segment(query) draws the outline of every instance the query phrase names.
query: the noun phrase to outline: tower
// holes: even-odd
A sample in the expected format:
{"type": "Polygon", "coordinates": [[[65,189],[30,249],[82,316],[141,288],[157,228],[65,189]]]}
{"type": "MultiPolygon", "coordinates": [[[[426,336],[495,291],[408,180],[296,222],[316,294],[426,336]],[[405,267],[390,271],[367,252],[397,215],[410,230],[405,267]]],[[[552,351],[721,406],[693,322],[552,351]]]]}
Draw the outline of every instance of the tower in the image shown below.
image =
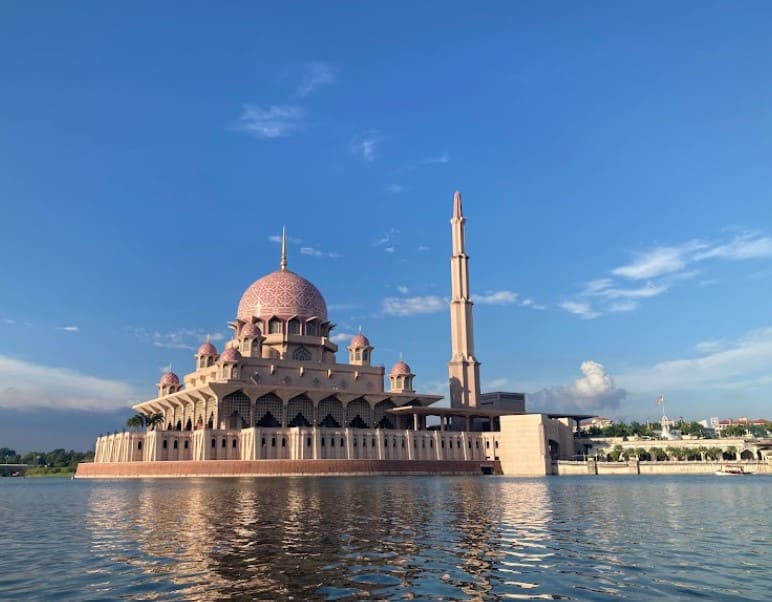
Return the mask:
{"type": "Polygon", "coordinates": [[[480,394],[479,375],[479,364],[474,355],[473,318],[472,302],[470,298],[469,289],[468,257],[465,252],[464,229],[465,225],[460,192],[455,191],[453,205],[453,215],[450,221],[452,237],[450,314],[451,322],[451,359],[449,363],[450,399],[452,408],[477,407],[480,394]]]}

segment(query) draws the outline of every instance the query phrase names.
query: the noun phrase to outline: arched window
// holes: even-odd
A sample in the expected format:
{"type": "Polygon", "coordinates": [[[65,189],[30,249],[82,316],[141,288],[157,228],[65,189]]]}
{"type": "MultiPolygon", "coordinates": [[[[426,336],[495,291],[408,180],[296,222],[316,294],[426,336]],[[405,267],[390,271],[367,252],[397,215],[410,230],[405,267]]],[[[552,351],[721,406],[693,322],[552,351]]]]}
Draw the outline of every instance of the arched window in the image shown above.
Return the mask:
{"type": "Polygon", "coordinates": [[[361,358],[361,351],[359,350],[355,350],[354,355],[354,359],[356,360],[360,360],[361,358]]]}
{"type": "Polygon", "coordinates": [[[184,449],[188,449],[189,447],[189,442],[190,441],[186,440],[184,442],[184,449]]]}
{"type": "Polygon", "coordinates": [[[306,323],[306,335],[309,336],[317,336],[318,332],[318,327],[316,322],[312,320],[306,323]]]}
{"type": "Polygon", "coordinates": [[[362,353],[362,358],[364,361],[368,361],[369,359],[369,352],[366,348],[362,353]]]}
{"type": "Polygon", "coordinates": [[[235,449],[237,448],[237,439],[233,439],[232,444],[232,448],[235,449]]]}
{"type": "Polygon", "coordinates": [[[168,447],[168,442],[165,438],[163,441],[162,447],[163,449],[167,449],[168,447]]]}
{"type": "Polygon", "coordinates": [[[288,334],[300,334],[300,322],[296,318],[292,318],[288,323],[288,334]]]}
{"type": "Polygon", "coordinates": [[[310,351],[304,347],[299,347],[294,351],[292,356],[294,360],[301,361],[309,361],[312,359],[312,355],[310,351]]]}
{"type": "Polygon", "coordinates": [[[175,439],[173,442],[173,449],[178,449],[178,441],[175,439]]]}
{"type": "Polygon", "coordinates": [[[272,318],[269,322],[269,334],[280,334],[282,331],[282,323],[280,319],[276,318],[272,318]]]}
{"type": "Polygon", "coordinates": [[[142,450],[142,441],[140,441],[142,440],[138,441],[137,449],[140,450],[142,450]]]}

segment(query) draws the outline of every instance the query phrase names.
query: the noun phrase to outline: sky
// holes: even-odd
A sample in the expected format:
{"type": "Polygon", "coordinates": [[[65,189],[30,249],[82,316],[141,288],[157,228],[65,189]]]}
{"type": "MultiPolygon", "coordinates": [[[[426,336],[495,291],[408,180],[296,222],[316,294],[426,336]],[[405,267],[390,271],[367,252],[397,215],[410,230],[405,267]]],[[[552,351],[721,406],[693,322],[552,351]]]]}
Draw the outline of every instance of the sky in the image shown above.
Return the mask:
{"type": "Polygon", "coordinates": [[[772,4],[765,2],[540,3],[384,2],[299,3],[105,2],[0,4],[0,443],[18,449],[92,448],[96,434],[123,428],[132,404],[155,396],[155,383],[169,365],[180,375],[192,371],[194,349],[208,337],[221,349],[241,295],[254,280],[278,268],[280,229],[287,226],[289,267],[313,282],[325,295],[343,362],[347,341],[361,328],[375,346],[374,361],[389,368],[401,355],[413,368],[417,391],[448,395],[450,225],[453,192],[463,195],[475,323],[475,342],[484,390],[526,391],[530,410],[583,412],[627,421],[659,419],[661,394],[669,417],[699,420],[711,417],[772,417],[772,77],[772,4]]]}

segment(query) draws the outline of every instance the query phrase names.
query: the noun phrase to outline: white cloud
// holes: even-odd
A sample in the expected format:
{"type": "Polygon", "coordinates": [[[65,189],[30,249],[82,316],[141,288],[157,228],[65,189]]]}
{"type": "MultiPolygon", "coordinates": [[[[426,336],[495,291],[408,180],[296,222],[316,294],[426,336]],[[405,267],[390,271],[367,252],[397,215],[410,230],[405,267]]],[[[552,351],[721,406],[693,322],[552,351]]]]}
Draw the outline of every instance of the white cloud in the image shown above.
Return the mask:
{"type": "Polygon", "coordinates": [[[724,346],[722,342],[717,340],[709,340],[698,342],[695,346],[695,350],[700,353],[704,354],[711,353],[721,350],[724,346]]]}
{"type": "Polygon", "coordinates": [[[442,164],[447,164],[449,161],[449,157],[447,153],[443,153],[442,155],[434,156],[427,157],[421,161],[421,165],[442,164]]]}
{"type": "Polygon", "coordinates": [[[315,248],[307,246],[300,247],[300,253],[304,255],[318,257],[325,257],[336,258],[341,257],[341,254],[336,252],[325,252],[315,248]]]}
{"type": "Polygon", "coordinates": [[[349,143],[349,149],[351,153],[366,161],[370,162],[375,159],[375,153],[377,145],[382,141],[377,130],[367,130],[355,136],[349,143]]]}
{"type": "Polygon", "coordinates": [[[397,184],[392,184],[388,186],[387,186],[386,190],[391,193],[393,194],[397,194],[401,193],[404,189],[405,188],[401,185],[397,184]]]}
{"type": "Polygon", "coordinates": [[[515,303],[517,301],[519,294],[512,291],[503,290],[501,291],[492,291],[482,295],[477,295],[473,297],[473,301],[478,304],[486,304],[495,305],[515,303]]]}
{"type": "MultiPolygon", "coordinates": [[[[301,244],[303,241],[303,239],[296,237],[286,236],[286,242],[294,244],[301,244]]],[[[282,234],[276,235],[271,235],[268,237],[268,241],[280,244],[282,241],[282,234]]]]}
{"type": "Polygon", "coordinates": [[[202,342],[208,340],[216,342],[224,340],[226,336],[220,332],[208,333],[202,330],[184,329],[164,333],[157,331],[149,331],[143,328],[134,328],[132,331],[135,337],[141,341],[152,345],[159,348],[187,350],[194,350],[198,348],[202,342]]]}
{"type": "Polygon", "coordinates": [[[87,375],[65,369],[35,364],[5,356],[0,355],[0,407],[20,409],[31,408],[43,408],[97,411],[109,411],[130,406],[137,397],[127,383],[87,375]]]}
{"type": "Polygon", "coordinates": [[[380,236],[375,240],[371,244],[371,246],[376,247],[382,246],[392,241],[399,232],[396,228],[391,228],[388,232],[380,236]]]}
{"type": "Polygon", "coordinates": [[[591,360],[582,362],[580,369],[584,376],[575,380],[573,384],[566,386],[561,385],[542,389],[527,396],[529,410],[538,410],[552,412],[594,413],[601,410],[619,407],[621,400],[627,396],[627,390],[616,387],[613,377],[608,373],[603,365],[591,360]]]}
{"type": "Polygon", "coordinates": [[[79,331],[79,327],[75,325],[69,325],[67,326],[57,327],[56,330],[64,331],[65,332],[76,333],[79,331]]]}
{"type": "Polygon", "coordinates": [[[417,247],[417,251],[422,252],[424,252],[430,250],[430,247],[422,244],[417,247]]]}
{"type": "Polygon", "coordinates": [[[438,296],[418,296],[414,297],[402,298],[390,297],[383,300],[383,312],[388,315],[401,316],[410,316],[420,314],[426,314],[439,312],[448,310],[448,300],[438,296]]]}
{"type": "Polygon", "coordinates": [[[15,325],[16,323],[16,321],[11,319],[2,319],[0,322],[1,323],[9,325],[15,325]]]}
{"type": "Polygon", "coordinates": [[[409,289],[407,286],[401,285],[397,285],[396,288],[399,293],[403,294],[407,294],[409,293],[409,289]]]}
{"type": "Polygon", "coordinates": [[[393,254],[395,252],[396,248],[393,246],[388,246],[383,249],[385,253],[393,254]]]}
{"type": "Polygon", "coordinates": [[[772,257],[772,238],[759,235],[755,233],[744,233],[736,236],[731,242],[717,245],[695,255],[694,260],[699,261],[711,258],[718,258],[730,260],[740,260],[772,257]]]}
{"type": "Polygon", "coordinates": [[[349,343],[355,335],[352,333],[340,332],[338,333],[334,333],[330,338],[331,341],[337,344],[344,343],[349,343]]]}
{"type": "Polygon", "coordinates": [[[703,342],[698,344],[705,353],[702,357],[670,360],[658,363],[650,367],[632,370],[624,374],[620,374],[618,378],[628,389],[638,392],[647,392],[665,390],[690,389],[698,390],[708,387],[740,388],[739,383],[746,384],[769,376],[769,367],[772,363],[772,327],[753,331],[733,342],[727,342],[722,345],[716,342],[703,342]],[[713,343],[720,346],[711,350],[713,343]]]}
{"type": "Polygon", "coordinates": [[[634,300],[628,300],[624,300],[615,302],[610,305],[608,309],[612,312],[626,312],[635,310],[638,306],[638,302],[634,300]]]}
{"type": "Polygon", "coordinates": [[[487,381],[485,388],[490,391],[498,391],[512,388],[512,384],[509,378],[503,377],[505,378],[497,378],[487,381]]]}
{"type": "Polygon", "coordinates": [[[697,240],[691,240],[680,245],[674,246],[661,246],[642,253],[638,253],[635,261],[612,270],[612,274],[635,280],[651,278],[680,271],[684,268],[692,253],[705,248],[707,244],[697,240]]]}
{"type": "Polygon", "coordinates": [[[571,301],[565,301],[560,304],[561,308],[570,313],[580,316],[585,319],[592,319],[602,315],[598,312],[593,310],[590,304],[585,302],[571,301]]]}
{"type": "Polygon", "coordinates": [[[317,61],[306,64],[306,71],[300,84],[295,92],[295,96],[301,98],[307,96],[320,87],[326,85],[332,85],[336,80],[335,71],[331,65],[325,62],[317,61]]]}
{"type": "Polygon", "coordinates": [[[292,105],[272,105],[264,108],[256,105],[244,104],[242,111],[235,126],[237,130],[248,133],[258,138],[265,138],[269,139],[288,136],[293,134],[300,129],[302,120],[305,114],[302,108],[292,105]]]}

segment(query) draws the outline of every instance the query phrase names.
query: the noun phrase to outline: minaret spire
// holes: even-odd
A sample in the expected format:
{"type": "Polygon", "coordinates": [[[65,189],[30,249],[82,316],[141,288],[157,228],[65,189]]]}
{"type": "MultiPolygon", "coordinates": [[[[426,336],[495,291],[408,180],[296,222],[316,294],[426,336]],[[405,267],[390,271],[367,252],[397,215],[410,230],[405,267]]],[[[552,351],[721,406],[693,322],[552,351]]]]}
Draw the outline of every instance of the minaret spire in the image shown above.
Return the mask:
{"type": "Polygon", "coordinates": [[[451,319],[451,359],[449,363],[450,393],[451,407],[477,407],[480,393],[479,376],[479,363],[474,356],[474,348],[472,302],[469,291],[468,257],[465,250],[465,219],[463,215],[461,194],[456,190],[453,201],[453,214],[450,221],[452,238],[450,315],[451,319]]]}
{"type": "Polygon", "coordinates": [[[287,271],[287,264],[286,241],[286,228],[283,226],[282,232],[281,251],[280,269],[283,271],[287,271]]]}

